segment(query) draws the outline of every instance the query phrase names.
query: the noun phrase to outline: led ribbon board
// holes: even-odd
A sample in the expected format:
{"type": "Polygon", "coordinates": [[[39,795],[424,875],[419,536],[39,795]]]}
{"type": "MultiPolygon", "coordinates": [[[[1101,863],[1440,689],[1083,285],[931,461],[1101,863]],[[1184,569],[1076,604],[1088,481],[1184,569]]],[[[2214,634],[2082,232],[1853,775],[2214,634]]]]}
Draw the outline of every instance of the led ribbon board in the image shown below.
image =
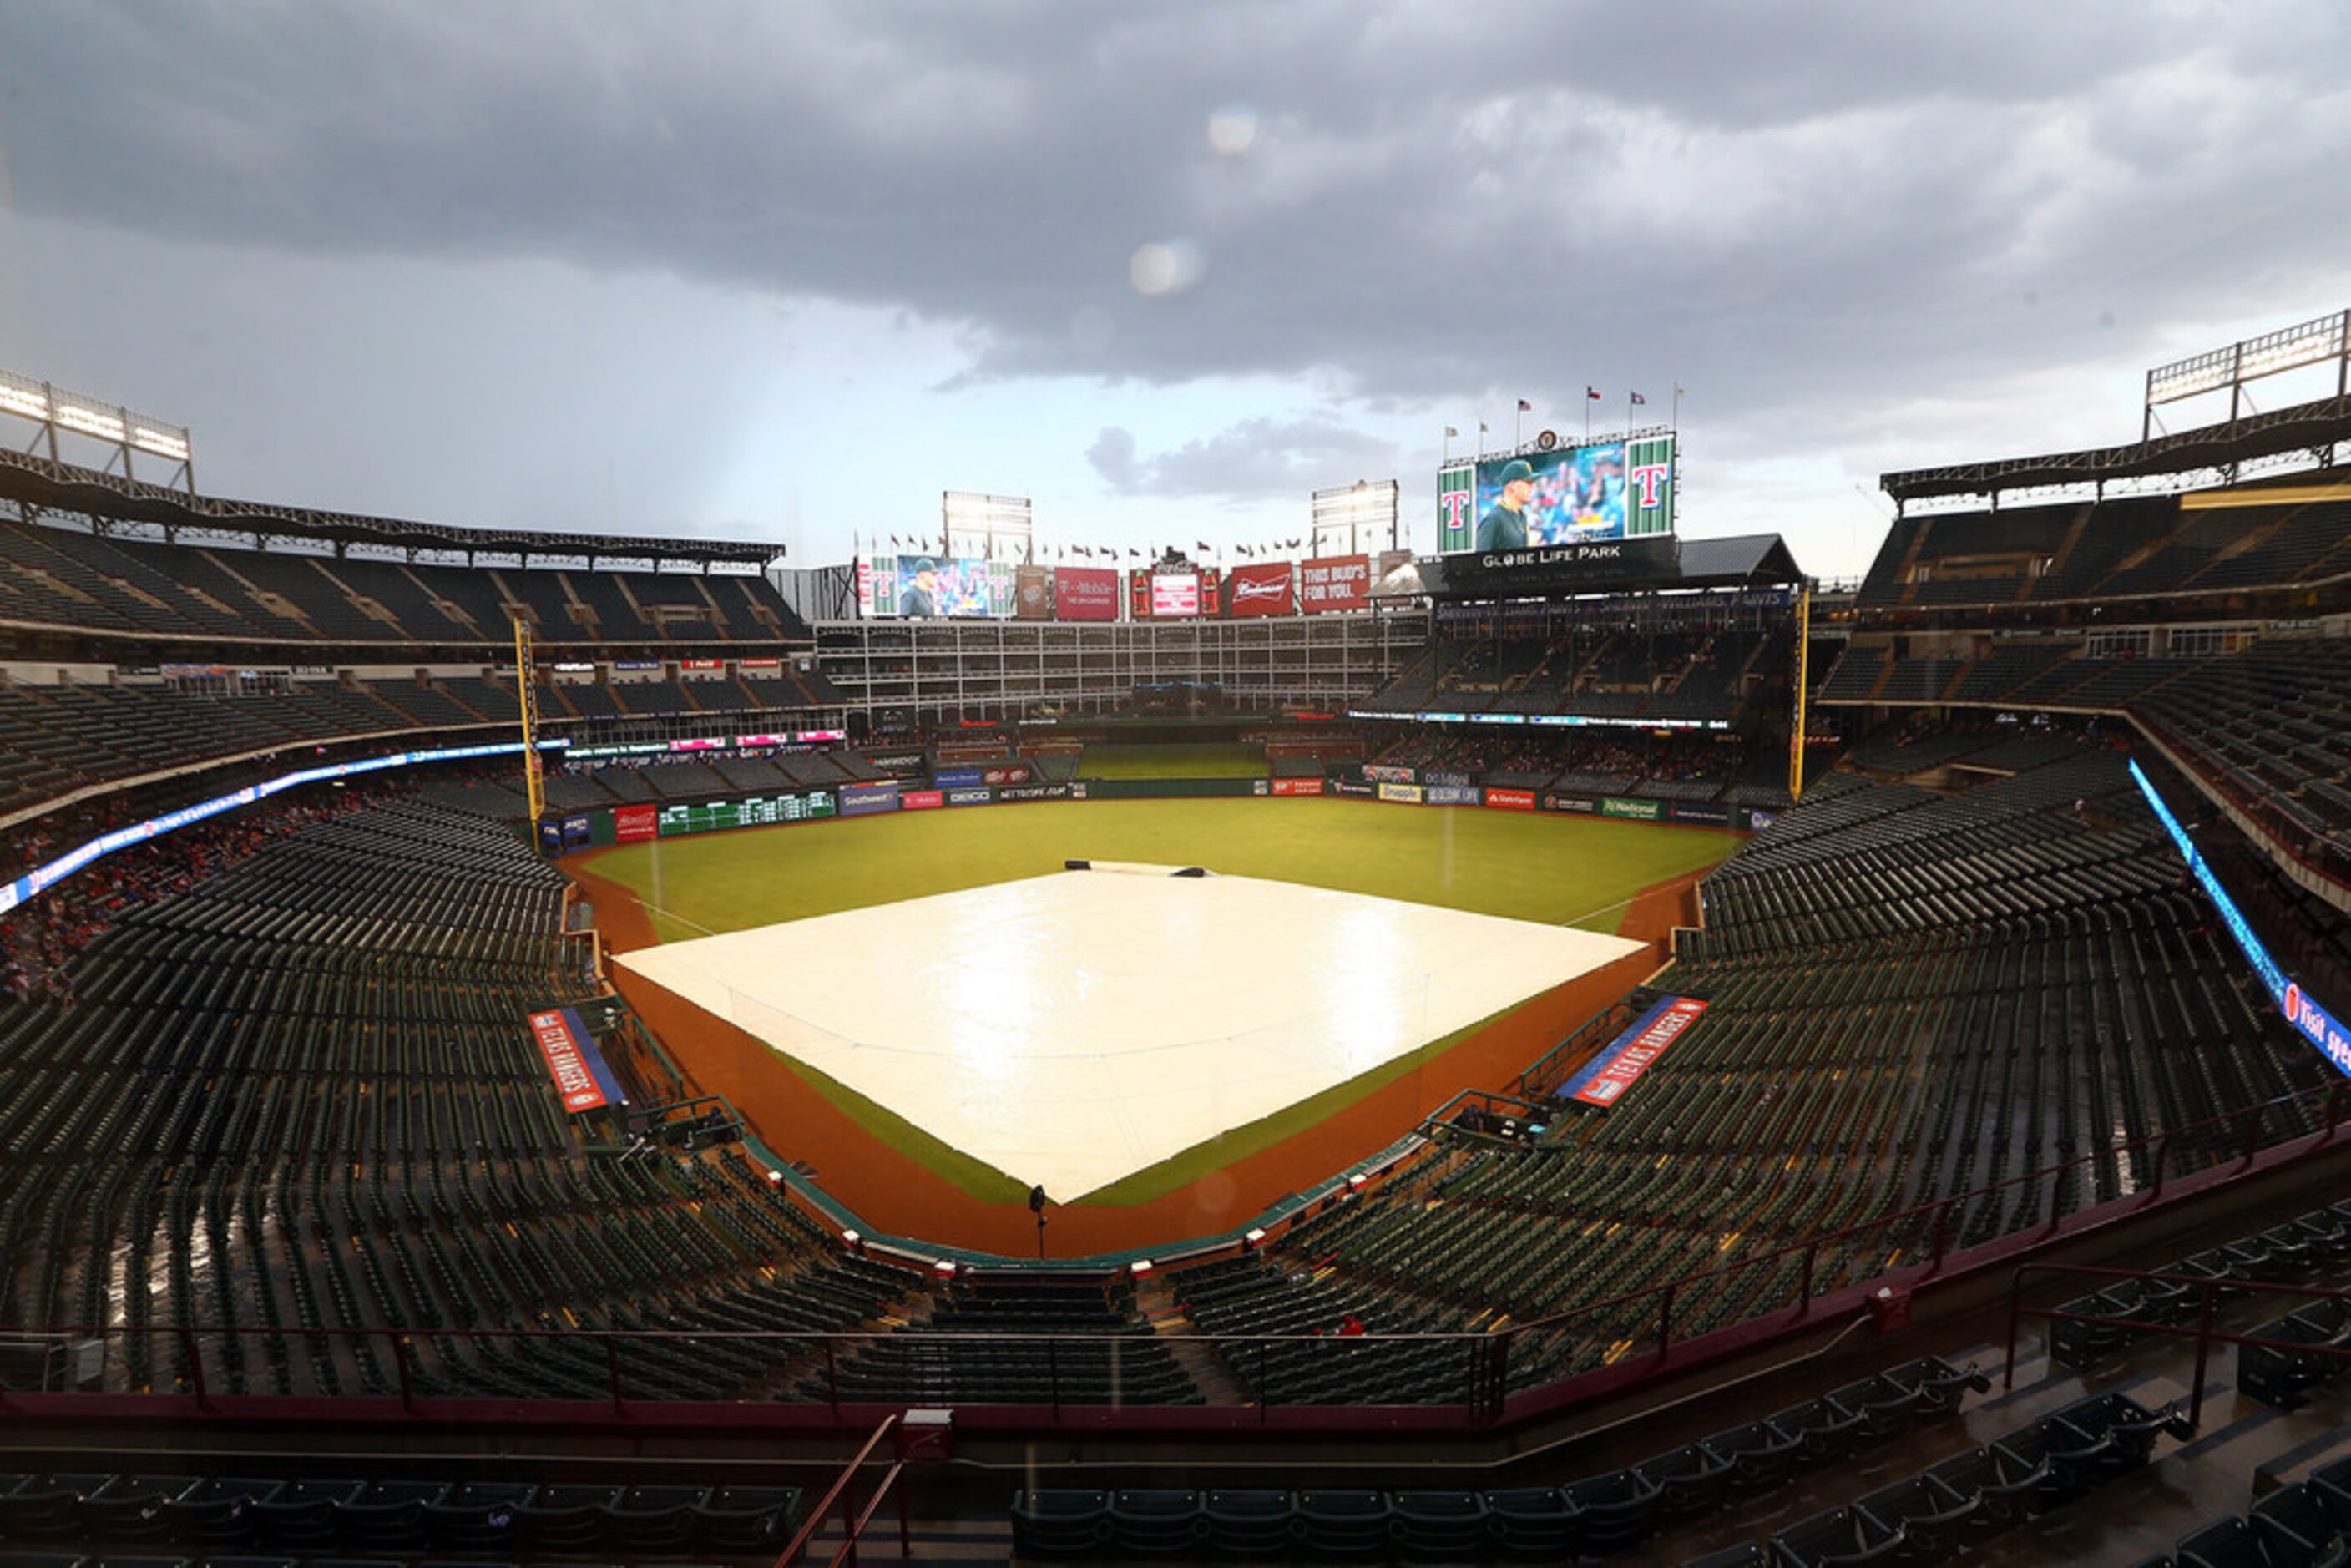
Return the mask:
{"type": "MultiPolygon", "coordinates": [[[[119,850],[151,840],[227,810],[248,805],[290,787],[421,764],[520,754],[523,743],[515,741],[401,753],[296,771],[106,833],[26,873],[0,888],[0,915],[5,915],[82,868],[119,850]]],[[[539,742],[541,751],[564,747],[569,741],[557,737],[539,742]]]]}
{"type": "Polygon", "coordinates": [[[2136,758],[2128,763],[2129,773],[2188,864],[2189,870],[2220,913],[2225,925],[2287,1020],[2342,1071],[2351,1075],[2351,1033],[2279,967],[2210,868],[2189,835],[2156,790],[2136,758]]]}

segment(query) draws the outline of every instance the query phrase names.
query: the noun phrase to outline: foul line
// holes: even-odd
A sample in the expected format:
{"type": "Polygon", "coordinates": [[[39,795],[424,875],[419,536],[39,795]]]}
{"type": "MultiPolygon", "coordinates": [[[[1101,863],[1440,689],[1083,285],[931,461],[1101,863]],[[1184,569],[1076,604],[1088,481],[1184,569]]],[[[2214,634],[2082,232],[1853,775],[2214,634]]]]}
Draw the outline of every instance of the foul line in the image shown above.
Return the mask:
{"type": "Polygon", "coordinates": [[[638,901],[642,909],[699,931],[707,936],[720,934],[711,928],[656,905],[640,897],[638,901]]]}
{"type": "Polygon", "coordinates": [[[1598,915],[1627,906],[1638,897],[1638,894],[1585,912],[1561,923],[1564,926],[1576,926],[1582,922],[1598,915]]]}

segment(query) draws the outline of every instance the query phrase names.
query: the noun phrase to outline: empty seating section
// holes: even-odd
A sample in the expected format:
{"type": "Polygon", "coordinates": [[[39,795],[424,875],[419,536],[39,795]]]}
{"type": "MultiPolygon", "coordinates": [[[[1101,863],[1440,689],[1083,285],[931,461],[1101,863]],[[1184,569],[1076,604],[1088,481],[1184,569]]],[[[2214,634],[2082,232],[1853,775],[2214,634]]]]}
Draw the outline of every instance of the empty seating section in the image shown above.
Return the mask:
{"type": "Polygon", "coordinates": [[[0,1536],[11,1565],[114,1562],[268,1564],[455,1559],[454,1552],[495,1563],[591,1552],[600,1561],[645,1562],[695,1551],[716,1558],[771,1561],[802,1522],[806,1494],[796,1487],[492,1479],[475,1466],[440,1475],[381,1475],[361,1459],[323,1465],[296,1479],[265,1475],[144,1475],[102,1471],[37,1471],[0,1477],[0,1536]],[[83,1557],[83,1550],[108,1549],[104,1557],[83,1557]]]}
{"type": "MultiPolygon", "coordinates": [[[[822,1359],[799,1334],[854,1329],[901,1303],[915,1275],[838,1252],[733,1149],[696,1155],[594,1153],[565,1121],[523,1015],[580,988],[560,949],[565,883],[497,823],[423,800],[316,823],[177,898],[126,916],[78,957],[75,1005],[16,1003],[0,1015],[0,1321],[26,1331],[101,1326],[199,1330],[206,1378],[215,1392],[396,1393],[400,1373],[390,1340],[331,1332],[403,1325],[410,1386],[436,1396],[609,1396],[611,1365],[582,1336],[522,1337],[550,1327],[789,1337],[621,1340],[620,1374],[640,1396],[732,1398],[782,1392],[822,1359]]],[[[179,1340],[132,1332],[109,1340],[100,1386],[125,1391],[190,1386],[179,1340]]]]}
{"type": "MultiPolygon", "coordinates": [[[[1892,662],[1887,648],[1865,646],[1849,649],[1822,695],[1828,702],[1935,701],[2007,707],[2095,710],[2126,713],[2178,751],[2198,772],[2332,876],[2351,876],[2351,643],[2338,637],[2272,637],[2235,653],[2118,658],[2085,658],[2048,641],[1998,644],[1970,663],[1920,658],[1892,662]]],[[[1858,758],[1865,767],[1888,766],[1885,742],[1865,744],[1858,758]]],[[[1990,752],[1971,752],[1970,762],[2001,767],[1990,752]]],[[[1936,742],[1961,746],[1965,737],[1953,734],[1936,742]]]]}
{"type": "Polygon", "coordinates": [[[1863,609],[1924,609],[2197,593],[2320,581],[2351,571],[2351,501],[2329,497],[2265,501],[2258,486],[2222,494],[2227,505],[2184,505],[2180,496],[2129,497],[2104,502],[1905,518],[1896,523],[1859,591],[1863,609]]]}
{"type": "MultiPolygon", "coordinates": [[[[1949,1244],[1982,1241],[2134,1190],[2152,1177],[2147,1151],[2116,1155],[2111,1147],[2322,1083],[2328,1071],[2261,998],[2241,958],[2182,884],[2180,864],[2111,753],[2056,742],[2064,758],[1953,797],[1836,774],[1701,884],[1706,924],[1656,985],[1710,1006],[1609,1112],[1556,1128],[1530,1151],[1471,1154],[1434,1192],[1370,1199],[1309,1224],[1267,1266],[1253,1263],[1190,1293],[1202,1328],[1239,1333],[1381,1305],[1409,1327],[1478,1328],[1578,1313],[1513,1343],[1514,1385],[1594,1367],[1651,1331],[1655,1300],[1590,1311],[1591,1305],[2080,1157],[2074,1180],[2018,1183],[1950,1210],[1949,1244]],[[1218,1318],[1223,1295],[1240,1289],[1266,1315],[1218,1318]]],[[[1788,1301],[1801,1260],[1792,1254],[1681,1288],[1677,1332],[1694,1334],[1788,1301]]],[[[1859,1282],[1932,1244],[1930,1221],[1920,1217],[1865,1231],[1819,1258],[1813,1289],[1859,1282]]],[[[2228,1156],[2236,1145],[2220,1137],[2168,1151],[2174,1172],[2228,1156]]],[[[1334,1375],[1333,1397],[1357,1396],[1376,1379],[1334,1375]]],[[[2297,1113],[2273,1119],[2271,1137],[2308,1130],[2297,1113]]]]}
{"type": "Polygon", "coordinates": [[[806,641],[813,634],[762,574],[694,575],[412,565],[392,559],[191,546],[19,523],[0,525],[0,621],[92,631],[217,640],[444,644],[507,643],[514,610],[522,609],[541,642],[712,643],[806,641]]]}
{"type": "Polygon", "coordinates": [[[1131,1283],[992,1284],[983,1281],[956,1283],[938,1293],[899,1334],[861,1342],[831,1370],[813,1370],[799,1390],[803,1396],[820,1400],[836,1390],[841,1398],[888,1404],[1200,1404],[1205,1397],[1150,1323],[1137,1311],[1131,1283]]]}
{"type": "Polygon", "coordinates": [[[1650,630],[1591,626],[1546,640],[1537,635],[1447,639],[1420,653],[1368,700],[1366,706],[1384,713],[1428,711],[1729,721],[1738,716],[1748,674],[1784,673],[1792,644],[1788,632],[1650,630]]]}

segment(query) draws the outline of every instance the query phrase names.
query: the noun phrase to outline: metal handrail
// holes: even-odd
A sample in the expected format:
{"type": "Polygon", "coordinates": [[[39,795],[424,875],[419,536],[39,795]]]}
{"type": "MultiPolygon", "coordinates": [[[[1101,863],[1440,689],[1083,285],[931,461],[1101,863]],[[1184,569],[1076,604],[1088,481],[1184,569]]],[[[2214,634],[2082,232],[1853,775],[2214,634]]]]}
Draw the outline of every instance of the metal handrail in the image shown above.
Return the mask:
{"type": "Polygon", "coordinates": [[[2351,1344],[2340,1346],[2219,1330],[2212,1325],[2219,1296],[2223,1292],[2292,1296],[2310,1301],[2331,1300],[2351,1303],[2351,1290],[2205,1275],[2182,1275],[2162,1270],[2135,1270],[2099,1266],[2028,1260],[2014,1270],[2011,1283],[2003,1390],[2014,1386],[2017,1336],[2023,1317],[2116,1328],[2177,1338],[2193,1337],[2198,1343],[2189,1416],[2190,1427],[2199,1425],[2210,1346],[2215,1343],[2261,1348],[2274,1348],[2351,1361],[2351,1344]],[[2193,1326],[2025,1305],[2021,1299],[2027,1272],[2072,1275],[2195,1287],[2200,1299],[2198,1323],[2193,1326]]]}

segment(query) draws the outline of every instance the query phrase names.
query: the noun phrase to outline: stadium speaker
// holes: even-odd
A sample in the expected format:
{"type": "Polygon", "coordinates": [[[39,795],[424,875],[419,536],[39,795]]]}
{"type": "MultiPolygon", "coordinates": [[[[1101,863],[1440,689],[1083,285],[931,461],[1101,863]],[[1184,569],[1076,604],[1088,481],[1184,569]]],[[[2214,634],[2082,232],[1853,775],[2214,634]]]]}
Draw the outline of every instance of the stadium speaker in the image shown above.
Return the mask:
{"type": "Polygon", "coordinates": [[[1088,871],[1092,869],[1091,860],[1078,859],[1065,859],[1064,869],[1070,871],[1088,871]]]}

